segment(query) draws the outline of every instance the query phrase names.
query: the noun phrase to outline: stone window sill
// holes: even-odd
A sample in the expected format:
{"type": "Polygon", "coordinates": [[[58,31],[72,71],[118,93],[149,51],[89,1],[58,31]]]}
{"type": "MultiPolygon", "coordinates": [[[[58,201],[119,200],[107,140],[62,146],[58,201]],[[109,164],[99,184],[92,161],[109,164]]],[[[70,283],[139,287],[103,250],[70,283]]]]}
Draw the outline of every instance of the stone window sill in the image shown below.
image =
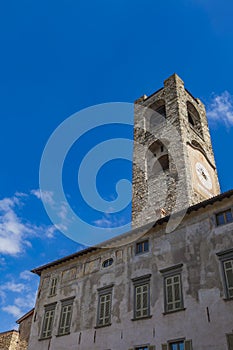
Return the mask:
{"type": "Polygon", "coordinates": [[[163,315],[165,315],[172,314],[177,312],[184,311],[187,309],[185,308],[182,308],[174,310],[164,312],[163,315]]]}
{"type": "Polygon", "coordinates": [[[152,318],[152,315],[147,315],[149,316],[144,316],[136,318],[133,318],[130,320],[135,321],[141,320],[148,319],[152,318]]]}
{"type": "Polygon", "coordinates": [[[48,336],[50,337],[45,337],[37,339],[40,341],[47,340],[52,338],[52,336],[48,336]]]}
{"type": "Polygon", "coordinates": [[[222,299],[227,302],[232,301],[233,301],[233,297],[229,297],[222,299]]]}
{"type": "Polygon", "coordinates": [[[111,323],[107,323],[109,324],[99,325],[98,325],[93,328],[97,329],[106,327],[111,326],[111,323]]]}
{"type": "Polygon", "coordinates": [[[63,336],[71,334],[70,333],[70,331],[65,333],[59,334],[57,334],[56,337],[60,337],[63,336]]]}

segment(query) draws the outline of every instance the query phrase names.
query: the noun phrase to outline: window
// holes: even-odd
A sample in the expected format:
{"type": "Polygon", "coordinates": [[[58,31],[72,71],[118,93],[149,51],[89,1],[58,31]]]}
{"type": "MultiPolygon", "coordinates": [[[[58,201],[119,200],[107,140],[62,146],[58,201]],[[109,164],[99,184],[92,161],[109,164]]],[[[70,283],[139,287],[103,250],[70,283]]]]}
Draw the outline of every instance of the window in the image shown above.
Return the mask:
{"type": "Polygon", "coordinates": [[[62,302],[61,312],[59,326],[58,335],[64,335],[69,333],[70,331],[71,321],[72,315],[73,303],[74,297],[72,298],[70,298],[63,301],[62,302]]]}
{"type": "Polygon", "coordinates": [[[147,174],[148,178],[155,176],[157,176],[163,171],[169,170],[169,161],[168,150],[166,146],[161,140],[157,140],[152,143],[149,147],[146,155],[147,163],[147,174]]]}
{"type": "Polygon", "coordinates": [[[162,274],[164,278],[164,305],[165,313],[167,313],[184,309],[183,303],[182,290],[181,274],[182,264],[180,264],[173,267],[167,268],[160,271],[162,274]]]}
{"type": "Polygon", "coordinates": [[[143,252],[148,252],[149,250],[149,241],[147,240],[146,240],[136,243],[136,254],[145,253],[143,252]]]}
{"type": "Polygon", "coordinates": [[[134,320],[137,319],[148,317],[150,317],[150,279],[151,275],[150,274],[145,276],[133,279],[134,289],[134,320]]]}
{"type": "Polygon", "coordinates": [[[233,218],[232,211],[233,210],[229,209],[227,210],[226,210],[216,214],[216,220],[217,226],[223,225],[228,223],[233,222],[233,218]]]}
{"type": "Polygon", "coordinates": [[[106,260],[105,260],[102,265],[104,268],[111,266],[113,264],[113,260],[114,259],[110,258],[106,260]]]}
{"type": "Polygon", "coordinates": [[[127,349],[130,350],[155,350],[155,346],[144,345],[142,346],[137,346],[133,348],[127,349]]]}
{"type": "Polygon", "coordinates": [[[149,106],[150,111],[149,116],[150,114],[150,128],[156,127],[164,121],[166,117],[166,112],[165,101],[163,100],[159,100],[149,106]]]}
{"type": "Polygon", "coordinates": [[[54,318],[55,312],[56,303],[55,303],[45,306],[45,310],[42,329],[41,335],[41,338],[47,338],[52,336],[52,331],[54,318]]]}
{"type": "Polygon", "coordinates": [[[57,277],[53,277],[51,280],[50,284],[49,295],[49,296],[53,296],[56,295],[57,285],[58,279],[57,277]]]}
{"type": "Polygon", "coordinates": [[[169,350],[184,350],[184,341],[178,341],[180,342],[170,343],[169,346],[169,350]]]}
{"type": "Polygon", "coordinates": [[[225,275],[226,281],[227,294],[229,298],[233,298],[233,259],[231,259],[223,262],[225,275]]]}
{"type": "Polygon", "coordinates": [[[233,350],[233,333],[225,335],[227,336],[227,338],[228,350],[233,350]]]}
{"type": "Polygon", "coordinates": [[[168,343],[164,344],[161,345],[162,350],[192,350],[192,341],[190,340],[178,340],[176,341],[169,341],[168,343]]]}
{"type": "Polygon", "coordinates": [[[187,103],[187,107],[188,121],[190,126],[195,130],[197,134],[203,138],[203,132],[202,128],[201,119],[199,114],[197,110],[194,106],[193,104],[188,101],[187,103]]]}
{"type": "Polygon", "coordinates": [[[229,249],[229,250],[218,253],[217,254],[222,264],[223,276],[224,287],[225,295],[226,299],[230,299],[233,298],[233,249],[229,249]]]}
{"type": "Polygon", "coordinates": [[[97,320],[97,327],[99,327],[106,326],[111,324],[111,311],[112,293],[112,289],[113,285],[112,285],[108,287],[101,288],[97,291],[99,291],[98,311],[97,320]]]}

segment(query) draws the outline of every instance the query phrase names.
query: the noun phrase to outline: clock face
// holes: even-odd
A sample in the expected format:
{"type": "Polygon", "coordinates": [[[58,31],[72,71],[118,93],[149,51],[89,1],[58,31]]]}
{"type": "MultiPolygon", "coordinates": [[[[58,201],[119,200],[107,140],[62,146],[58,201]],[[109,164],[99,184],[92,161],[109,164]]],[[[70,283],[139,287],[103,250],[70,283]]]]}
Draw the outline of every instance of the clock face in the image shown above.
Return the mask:
{"type": "Polygon", "coordinates": [[[206,169],[204,165],[202,163],[198,162],[196,162],[195,167],[197,175],[202,184],[206,189],[211,190],[213,186],[212,183],[211,177],[209,173],[206,169]]]}

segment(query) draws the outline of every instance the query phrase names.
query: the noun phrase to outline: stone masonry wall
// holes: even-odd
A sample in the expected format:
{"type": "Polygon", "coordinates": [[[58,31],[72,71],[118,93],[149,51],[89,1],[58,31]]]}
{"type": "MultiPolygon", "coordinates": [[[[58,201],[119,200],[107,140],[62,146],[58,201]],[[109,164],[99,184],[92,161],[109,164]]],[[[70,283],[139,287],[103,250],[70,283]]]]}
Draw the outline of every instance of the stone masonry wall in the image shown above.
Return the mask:
{"type": "Polygon", "coordinates": [[[19,341],[19,335],[18,331],[13,330],[13,331],[6,332],[0,333],[0,350],[21,350],[21,348],[19,348],[18,339],[19,341]]]}
{"type": "Polygon", "coordinates": [[[195,142],[199,144],[212,167],[216,191],[215,195],[219,193],[219,184],[205,111],[205,107],[200,100],[196,99],[185,89],[183,81],[175,74],[164,81],[164,87],[149,97],[144,96],[135,102],[134,150],[133,161],[133,190],[132,213],[132,221],[133,229],[152,221],[156,221],[160,216],[161,209],[168,214],[172,212],[177,212],[189,206],[202,201],[207,198],[194,191],[192,173],[190,163],[190,156],[188,146],[195,142]],[[152,167],[148,166],[148,151],[150,147],[156,140],[160,140],[164,146],[168,149],[169,163],[169,169],[161,172],[155,175],[149,171],[152,167]],[[199,113],[201,123],[202,135],[189,125],[187,104],[189,101],[199,113]],[[153,110],[160,101],[164,101],[166,109],[166,118],[155,114],[153,110]],[[154,125],[151,125],[151,118],[156,118],[154,125]]]}

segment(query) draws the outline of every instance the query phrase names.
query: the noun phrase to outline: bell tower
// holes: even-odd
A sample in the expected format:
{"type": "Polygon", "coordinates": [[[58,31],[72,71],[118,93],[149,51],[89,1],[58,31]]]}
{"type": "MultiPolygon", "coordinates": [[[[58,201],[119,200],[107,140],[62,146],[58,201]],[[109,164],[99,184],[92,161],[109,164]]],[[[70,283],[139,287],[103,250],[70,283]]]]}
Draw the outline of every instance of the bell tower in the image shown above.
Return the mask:
{"type": "Polygon", "coordinates": [[[163,216],[179,211],[192,205],[219,194],[220,190],[205,109],[203,103],[192,95],[184,86],[183,81],[175,74],[164,81],[164,87],[148,97],[144,95],[135,101],[134,124],[133,183],[132,222],[133,228],[154,221],[163,216]]]}

